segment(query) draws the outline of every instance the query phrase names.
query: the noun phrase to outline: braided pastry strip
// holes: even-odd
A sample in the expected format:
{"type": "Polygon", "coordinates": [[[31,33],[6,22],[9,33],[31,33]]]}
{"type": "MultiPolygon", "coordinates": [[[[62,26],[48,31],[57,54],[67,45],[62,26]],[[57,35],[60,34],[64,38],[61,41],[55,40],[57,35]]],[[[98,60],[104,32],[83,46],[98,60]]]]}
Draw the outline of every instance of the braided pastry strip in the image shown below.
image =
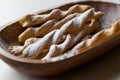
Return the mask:
{"type": "Polygon", "coordinates": [[[8,48],[11,53],[15,55],[19,55],[22,54],[22,53],[26,47],[27,47],[31,44],[36,42],[35,41],[39,39],[40,38],[30,38],[29,40],[29,37],[34,37],[41,36],[42,37],[43,36],[48,33],[48,32],[53,30],[57,28],[61,28],[63,24],[64,24],[68,21],[81,14],[75,13],[70,15],[69,15],[60,21],[55,24],[56,20],[54,19],[55,20],[50,20],[41,26],[42,27],[36,28],[31,28],[31,27],[26,30],[25,29],[25,33],[24,31],[19,37],[19,40],[22,44],[23,42],[24,44],[23,46],[13,45],[15,46],[9,46],[9,48],[8,48]],[[24,43],[24,42],[25,39],[28,38],[25,42],[26,43],[24,43]],[[50,29],[48,30],[45,29],[48,28],[50,27],[50,29]],[[43,34],[44,32],[44,35],[43,34]]]}
{"type": "Polygon", "coordinates": [[[56,57],[50,58],[45,60],[44,58],[42,61],[43,62],[47,62],[45,61],[50,62],[52,62],[61,60],[72,57],[73,56],[78,55],[83,53],[81,52],[84,52],[92,48],[94,48],[94,47],[99,45],[111,39],[120,34],[120,21],[118,21],[114,23],[109,27],[111,28],[105,29],[104,29],[100,31],[94,35],[93,36],[92,38],[84,40],[85,41],[80,42],[74,47],[70,50],[66,52],[62,55],[56,57]]]}
{"type": "Polygon", "coordinates": [[[23,50],[27,47],[33,43],[34,43],[42,38],[32,38],[34,37],[27,39],[24,44],[23,46],[16,45],[12,46],[9,46],[8,50],[13,54],[17,56],[22,54],[23,50]]]}
{"type": "Polygon", "coordinates": [[[89,9],[90,7],[91,9],[91,6],[78,4],[76,5],[75,5],[71,7],[66,11],[63,11],[59,9],[55,9],[53,10],[48,14],[36,15],[38,14],[31,14],[23,16],[19,21],[22,25],[24,27],[32,26],[43,23],[49,20],[54,19],[61,19],[67,16],[68,15],[75,13],[81,13],[89,9]]]}
{"type": "Polygon", "coordinates": [[[61,26],[70,20],[78,16],[79,15],[81,15],[79,13],[75,13],[70,15],[69,15],[61,20],[60,21],[54,20],[56,19],[50,20],[49,20],[39,27],[37,28],[30,27],[26,29],[23,33],[20,34],[18,38],[19,42],[23,44],[24,43],[26,39],[33,37],[42,37],[46,34],[55,29],[57,29],[61,28],[61,26]]]}
{"type": "MultiPolygon", "coordinates": [[[[98,18],[103,14],[100,12],[95,12],[94,9],[90,9],[88,10],[79,16],[69,21],[63,25],[60,29],[54,30],[51,32],[47,34],[42,38],[38,41],[30,45],[24,50],[22,55],[24,56],[22,57],[28,57],[35,58],[39,55],[41,54],[42,50],[47,49],[49,49],[51,45],[55,44],[59,44],[64,35],[66,35],[71,34],[68,37],[68,39],[66,38],[69,42],[69,43],[73,43],[71,45],[65,49],[66,51],[67,49],[68,48],[72,47],[86,35],[90,33],[95,29],[96,29],[92,24],[88,25],[86,25],[87,22],[97,18],[98,18]],[[84,28],[86,28],[85,31],[82,32],[83,27],[84,28]],[[72,42],[68,40],[73,37],[72,42]],[[87,28],[90,27],[89,29],[87,28]],[[98,16],[99,14],[99,17],[98,16]],[[88,27],[85,27],[86,26],[88,27]]],[[[64,52],[64,49],[63,51],[60,52],[64,52]]],[[[94,22],[93,20],[92,22],[94,22]]],[[[95,22],[94,24],[96,24],[95,22]]],[[[98,27],[97,25],[96,27],[98,27]]]]}
{"type": "Polygon", "coordinates": [[[83,29],[75,36],[73,36],[69,34],[67,35],[66,39],[63,43],[59,44],[55,44],[51,45],[50,49],[46,56],[43,58],[41,59],[44,60],[49,59],[49,58],[58,56],[62,54],[66,51],[72,47],[79,41],[81,41],[77,39],[82,39],[82,37],[94,31],[98,28],[99,24],[98,26],[98,22],[93,19],[94,20],[92,20],[90,25],[85,25],[83,29]]]}

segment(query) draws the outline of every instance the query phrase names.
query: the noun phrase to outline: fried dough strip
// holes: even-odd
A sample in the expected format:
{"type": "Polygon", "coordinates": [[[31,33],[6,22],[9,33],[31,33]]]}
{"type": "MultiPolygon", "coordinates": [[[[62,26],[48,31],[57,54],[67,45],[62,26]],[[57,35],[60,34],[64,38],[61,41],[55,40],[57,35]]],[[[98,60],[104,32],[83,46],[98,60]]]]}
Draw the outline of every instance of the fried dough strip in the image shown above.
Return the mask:
{"type": "MultiPolygon", "coordinates": [[[[74,19],[71,20],[64,24],[60,29],[54,30],[51,32],[47,34],[42,38],[38,41],[37,42],[30,45],[23,51],[23,57],[27,57],[27,56],[32,58],[36,58],[39,54],[42,54],[42,50],[47,49],[45,48],[49,49],[53,44],[59,44],[64,35],[68,36],[66,35],[70,34],[72,37],[69,36],[69,39],[72,38],[72,42],[70,40],[70,43],[73,43],[68,47],[68,48],[72,47],[85,36],[93,31],[95,27],[94,26],[90,26],[93,24],[88,25],[86,24],[88,21],[95,22],[90,20],[95,19],[96,21],[96,15],[98,19],[102,14],[101,12],[95,12],[94,9],[90,9],[88,10],[79,16],[74,18],[74,19]],[[100,15],[99,17],[97,16],[100,15]],[[85,27],[85,32],[84,30],[85,27]],[[89,30],[88,28],[89,26],[89,30]]],[[[64,52],[64,50],[62,51],[60,52],[64,52]]],[[[64,49],[66,50],[68,49],[64,49]]]]}
{"type": "Polygon", "coordinates": [[[58,20],[63,18],[67,16],[68,15],[75,13],[82,13],[90,8],[91,8],[91,6],[78,4],[76,5],[74,5],[67,10],[68,11],[63,11],[59,9],[55,9],[50,12],[51,13],[45,14],[40,14],[42,15],[36,14],[29,14],[22,17],[19,21],[22,25],[24,27],[32,26],[43,23],[49,20],[54,19],[58,19],[58,20]]]}
{"type": "Polygon", "coordinates": [[[62,27],[62,25],[63,25],[70,20],[80,15],[81,14],[75,13],[70,15],[69,15],[61,20],[60,21],[54,20],[56,19],[50,20],[49,20],[39,27],[37,28],[30,27],[25,30],[25,31],[20,34],[18,38],[19,42],[23,44],[25,41],[26,40],[29,38],[34,37],[42,37],[51,31],[55,29],[58,29],[62,27]]]}
{"type": "Polygon", "coordinates": [[[118,21],[114,23],[107,29],[104,29],[100,31],[95,34],[89,39],[83,40],[85,41],[80,42],[74,47],[70,50],[66,52],[62,55],[55,57],[47,59],[48,60],[43,60],[43,62],[46,61],[45,62],[49,61],[47,62],[52,62],[61,60],[72,57],[73,56],[82,54],[82,53],[95,47],[96,46],[97,46],[111,39],[120,34],[120,21],[118,21]]]}

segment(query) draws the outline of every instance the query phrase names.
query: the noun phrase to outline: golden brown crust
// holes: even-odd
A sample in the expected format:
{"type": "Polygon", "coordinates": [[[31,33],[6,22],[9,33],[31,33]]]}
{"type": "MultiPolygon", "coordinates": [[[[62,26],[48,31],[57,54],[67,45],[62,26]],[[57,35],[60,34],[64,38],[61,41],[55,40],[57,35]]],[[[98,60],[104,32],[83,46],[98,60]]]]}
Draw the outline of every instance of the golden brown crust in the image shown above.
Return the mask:
{"type": "Polygon", "coordinates": [[[91,6],[78,4],[79,5],[75,5],[71,7],[66,11],[63,11],[59,9],[55,9],[48,14],[39,15],[35,14],[29,14],[22,17],[19,21],[22,25],[24,27],[32,26],[43,23],[49,20],[54,19],[61,19],[67,16],[68,15],[75,13],[81,13],[89,9],[90,7],[91,9],[91,6]]]}
{"type": "Polygon", "coordinates": [[[18,36],[18,38],[19,42],[23,44],[24,43],[26,39],[33,37],[42,37],[46,34],[55,29],[58,29],[62,27],[62,25],[63,25],[70,20],[80,15],[79,13],[75,13],[70,15],[69,15],[64,18],[63,19],[59,21],[55,19],[49,20],[40,26],[41,27],[36,28],[30,27],[28,28],[18,36]]]}

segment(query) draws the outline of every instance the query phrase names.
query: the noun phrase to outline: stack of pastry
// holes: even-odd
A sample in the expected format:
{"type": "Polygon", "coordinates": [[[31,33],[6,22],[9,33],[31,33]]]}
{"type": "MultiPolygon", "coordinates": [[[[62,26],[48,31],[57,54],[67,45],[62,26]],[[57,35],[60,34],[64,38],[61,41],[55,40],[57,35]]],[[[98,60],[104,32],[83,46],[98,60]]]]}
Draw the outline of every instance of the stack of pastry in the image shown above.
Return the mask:
{"type": "Polygon", "coordinates": [[[104,14],[100,11],[96,12],[91,6],[78,4],[76,5],[74,5],[67,10],[65,11],[63,11],[59,9],[55,9],[50,12],[51,13],[45,14],[40,14],[42,15],[36,14],[30,14],[22,17],[19,21],[22,25],[23,27],[27,27],[27,29],[22,33],[18,36],[18,41],[23,45],[13,45],[8,48],[11,53],[15,55],[22,55],[22,57],[27,58],[35,59],[39,59],[42,61],[55,61],[60,60],[71,57],[77,55],[79,55],[85,51],[86,51],[100,44],[101,44],[117,35],[120,33],[120,21],[117,22],[112,25],[107,29],[104,29],[94,34],[91,34],[96,31],[99,26],[99,24],[98,19],[104,14]],[[40,26],[38,27],[33,27],[37,25],[40,24],[40,26]]]}

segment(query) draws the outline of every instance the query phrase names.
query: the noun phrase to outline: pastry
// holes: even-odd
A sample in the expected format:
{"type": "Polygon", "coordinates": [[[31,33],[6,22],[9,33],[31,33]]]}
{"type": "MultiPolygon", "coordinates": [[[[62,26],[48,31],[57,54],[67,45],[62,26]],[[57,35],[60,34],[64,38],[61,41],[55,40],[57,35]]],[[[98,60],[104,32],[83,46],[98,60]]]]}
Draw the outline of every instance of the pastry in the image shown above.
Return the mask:
{"type": "Polygon", "coordinates": [[[81,42],[80,42],[70,50],[67,51],[61,55],[56,57],[54,57],[47,59],[42,59],[42,62],[52,62],[56,61],[61,60],[72,57],[72,56],[79,55],[86,51],[95,47],[103,43],[104,43],[109,40],[120,34],[120,21],[118,21],[114,23],[107,29],[104,29],[100,31],[95,34],[90,38],[86,39],[81,42]]]}
{"type": "Polygon", "coordinates": [[[43,23],[49,20],[54,19],[58,19],[58,20],[63,18],[67,16],[68,15],[75,13],[81,13],[89,9],[90,7],[91,9],[91,6],[78,4],[79,5],[75,5],[71,7],[66,11],[63,11],[59,9],[55,9],[53,10],[48,14],[39,15],[37,14],[29,14],[25,16],[22,17],[19,21],[22,25],[24,27],[32,26],[43,23]]]}
{"type": "Polygon", "coordinates": [[[71,35],[70,37],[70,34],[68,34],[66,40],[62,43],[57,45],[55,44],[51,45],[49,52],[47,54],[43,59],[49,59],[49,58],[58,56],[62,54],[66,51],[71,48],[76,44],[77,44],[79,40],[80,42],[82,38],[88,34],[94,31],[98,28],[98,22],[94,22],[94,19],[92,24],[88,26],[89,25],[84,26],[84,28],[75,36],[71,35]]]}
{"type": "MultiPolygon", "coordinates": [[[[98,28],[99,25],[97,20],[100,16],[101,18],[102,13],[100,12],[95,12],[93,8],[92,8],[88,10],[76,17],[70,20],[64,24],[64,25],[59,28],[61,29],[55,29],[47,34],[46,35],[35,42],[31,44],[22,50],[22,55],[23,57],[38,58],[36,57],[41,56],[43,51],[46,50],[47,53],[43,53],[47,55],[44,55],[43,59],[49,58],[61,55],[62,54],[66,51],[74,46],[85,36],[94,31],[98,28]]],[[[13,48],[12,50],[14,50],[13,48]]]]}
{"type": "Polygon", "coordinates": [[[24,45],[17,45],[9,46],[9,48],[8,48],[11,53],[17,56],[21,54],[23,58],[38,59],[40,59],[41,62],[52,62],[61,60],[72,57],[73,56],[82,54],[86,51],[94,48],[95,47],[105,43],[107,41],[119,35],[120,33],[120,21],[118,21],[114,23],[109,27],[107,29],[103,29],[99,31],[97,31],[98,27],[100,27],[98,20],[103,14],[101,11],[97,11],[97,13],[92,7],[87,5],[82,5],[78,4],[69,8],[68,10],[64,11],[57,9],[52,10],[51,12],[47,14],[43,14],[39,15],[40,14],[35,14],[27,15],[20,19],[19,21],[23,27],[28,27],[25,31],[20,34],[18,38],[18,41],[24,45]],[[38,27],[32,27],[38,24],[40,24],[40,26],[38,27]]]}
{"type": "Polygon", "coordinates": [[[24,45],[22,46],[16,45],[12,46],[8,46],[10,47],[8,48],[11,53],[15,55],[19,55],[22,54],[23,50],[31,44],[35,42],[41,38],[30,38],[26,40],[24,45]]]}
{"type": "Polygon", "coordinates": [[[42,37],[49,32],[55,29],[58,29],[64,24],[75,17],[81,14],[75,13],[73,14],[71,14],[59,21],[55,19],[49,20],[39,27],[35,28],[31,27],[27,28],[22,34],[20,34],[18,38],[19,42],[23,44],[25,41],[27,39],[31,37],[42,37]]]}

